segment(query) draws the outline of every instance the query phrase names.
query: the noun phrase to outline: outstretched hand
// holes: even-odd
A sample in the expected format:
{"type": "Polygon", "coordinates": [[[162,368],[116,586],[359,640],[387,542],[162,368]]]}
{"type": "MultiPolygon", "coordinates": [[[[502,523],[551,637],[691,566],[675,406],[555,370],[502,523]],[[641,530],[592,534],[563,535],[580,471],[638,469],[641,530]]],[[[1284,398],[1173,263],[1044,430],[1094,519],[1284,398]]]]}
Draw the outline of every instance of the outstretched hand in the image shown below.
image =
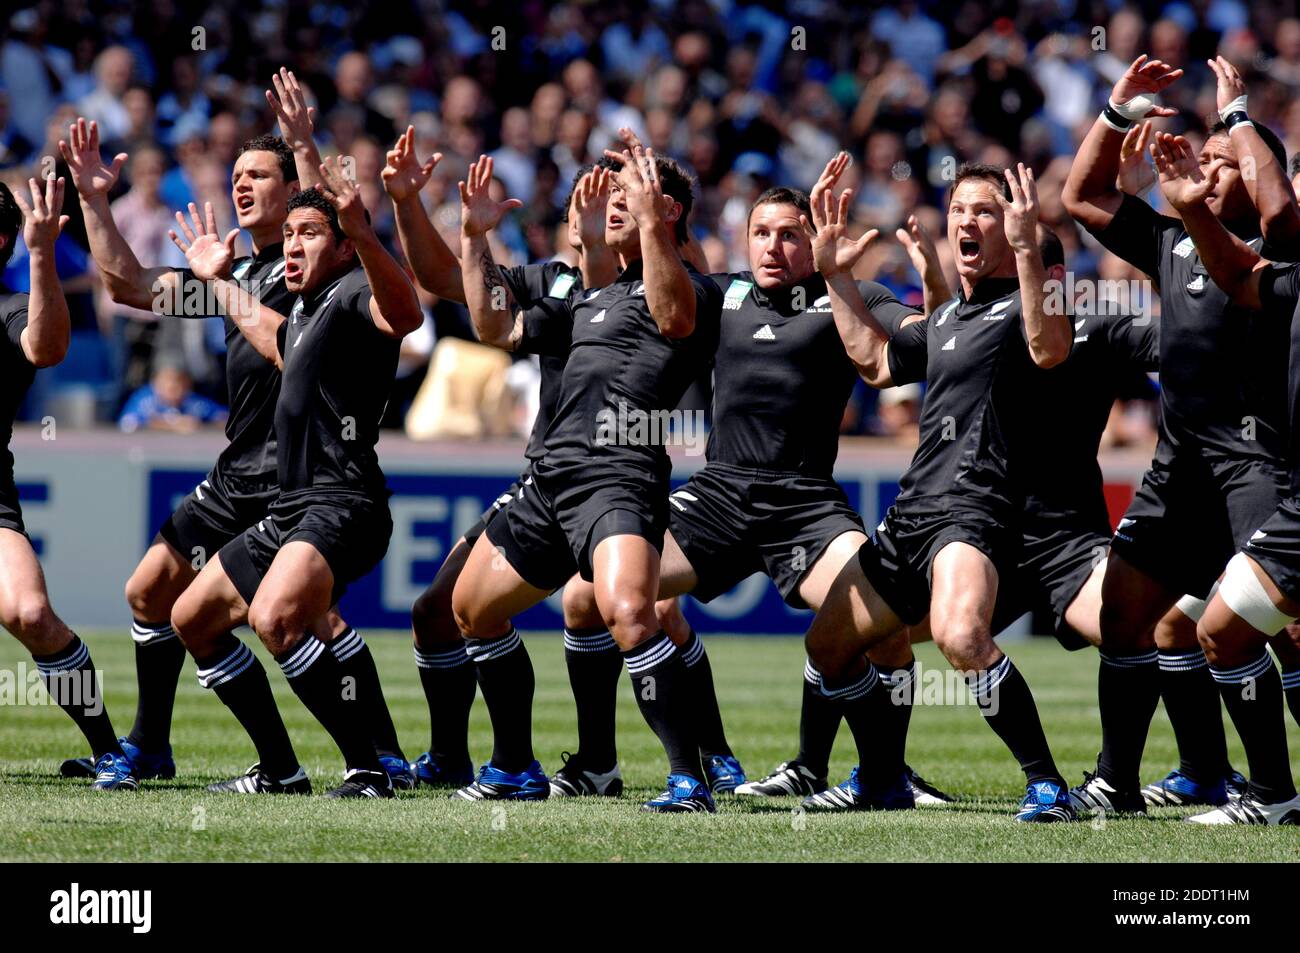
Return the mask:
{"type": "Polygon", "coordinates": [[[1203,202],[1213,190],[1224,163],[1224,159],[1216,159],[1203,169],[1189,141],[1183,137],[1160,132],[1149,148],[1155,162],[1161,189],[1166,198],[1175,209],[1181,211],[1203,202]]]}
{"type": "Polygon", "coordinates": [[[467,173],[467,179],[458,182],[462,205],[461,227],[463,235],[470,236],[482,234],[494,228],[509,211],[522,207],[523,203],[515,198],[498,202],[491,198],[490,190],[493,177],[493,158],[482,154],[477,161],[471,165],[467,173]]]}
{"type": "Polygon", "coordinates": [[[223,240],[218,234],[213,207],[210,202],[205,203],[205,219],[200,219],[196,204],[191,202],[188,207],[192,223],[187,222],[183,213],[178,211],[174,214],[182,234],[169,230],[169,237],[185,255],[190,268],[196,277],[204,281],[229,278],[235,256],[234,245],[239,229],[232,229],[223,240]]]}
{"type": "MultiPolygon", "coordinates": [[[[1150,60],[1146,54],[1141,54],[1129,67],[1114,86],[1111,98],[1115,103],[1129,103],[1140,96],[1152,99],[1183,75],[1184,71],[1160,60],[1150,60]]],[[[1155,105],[1153,101],[1149,108],[1143,113],[1143,118],[1177,116],[1177,109],[1155,105]]]]}
{"type": "Polygon", "coordinates": [[[861,259],[867,248],[879,235],[878,229],[870,229],[855,241],[849,237],[847,229],[853,190],[845,189],[837,199],[829,187],[820,193],[821,201],[812,205],[813,223],[809,223],[806,216],[800,216],[801,224],[811,239],[815,267],[828,280],[838,275],[850,273],[861,259]]]}
{"type": "Polygon", "coordinates": [[[1005,236],[1015,251],[1025,251],[1038,248],[1037,227],[1039,206],[1035,179],[1032,171],[1022,163],[1017,163],[1015,174],[1009,169],[1003,171],[1012,196],[1010,202],[999,192],[995,193],[1003,211],[1005,236]]]}
{"type": "Polygon", "coordinates": [[[334,206],[337,212],[340,227],[346,236],[355,241],[371,233],[360,191],[355,181],[346,174],[337,157],[331,157],[320,164],[319,169],[323,182],[316,187],[334,206]]]}
{"type": "Polygon", "coordinates": [[[83,117],[79,117],[69,128],[69,140],[59,140],[58,146],[60,153],[69,166],[74,187],[84,197],[108,194],[116,183],[122,168],[128,158],[126,153],[117,154],[110,165],[105,165],[100,152],[100,141],[98,125],[94,120],[89,122],[83,117]]]}
{"type": "Polygon", "coordinates": [[[405,132],[400,136],[392,149],[387,152],[386,164],[381,174],[384,189],[394,202],[399,202],[418,194],[429,181],[435,168],[443,158],[443,153],[435,153],[423,163],[418,160],[414,146],[415,131],[414,126],[408,126],[405,132]]]}
{"type": "Polygon", "coordinates": [[[43,191],[36,178],[29,178],[30,204],[23,196],[21,190],[17,190],[12,194],[24,217],[23,236],[28,249],[52,249],[69,217],[61,214],[65,188],[65,179],[51,176],[45,180],[43,191]]]}

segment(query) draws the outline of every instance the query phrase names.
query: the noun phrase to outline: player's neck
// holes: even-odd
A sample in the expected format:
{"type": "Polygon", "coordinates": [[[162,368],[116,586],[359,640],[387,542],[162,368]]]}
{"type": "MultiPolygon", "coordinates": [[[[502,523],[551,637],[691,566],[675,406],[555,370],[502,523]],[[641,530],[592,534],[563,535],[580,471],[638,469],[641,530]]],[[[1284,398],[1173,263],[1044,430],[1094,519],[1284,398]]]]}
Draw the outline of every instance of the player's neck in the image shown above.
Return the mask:
{"type": "Polygon", "coordinates": [[[282,226],[266,226],[248,230],[254,255],[260,254],[262,250],[282,242],[282,226]]]}

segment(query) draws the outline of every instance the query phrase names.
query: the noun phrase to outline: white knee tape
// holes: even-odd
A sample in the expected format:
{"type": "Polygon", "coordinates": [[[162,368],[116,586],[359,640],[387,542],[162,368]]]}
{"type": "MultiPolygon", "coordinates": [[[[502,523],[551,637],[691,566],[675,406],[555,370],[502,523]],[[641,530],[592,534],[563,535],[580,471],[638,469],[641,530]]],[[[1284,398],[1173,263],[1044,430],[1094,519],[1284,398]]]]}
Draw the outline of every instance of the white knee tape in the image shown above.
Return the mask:
{"type": "Polygon", "coordinates": [[[1193,621],[1199,622],[1213,597],[1219,589],[1220,583],[1216,580],[1205,600],[1189,595],[1184,595],[1176,604],[1176,608],[1193,621]]]}
{"type": "Polygon", "coordinates": [[[1219,589],[1219,596],[1232,611],[1258,631],[1266,635],[1273,635],[1295,620],[1295,616],[1282,612],[1272,602],[1245,555],[1238,553],[1229,561],[1219,589]]]}

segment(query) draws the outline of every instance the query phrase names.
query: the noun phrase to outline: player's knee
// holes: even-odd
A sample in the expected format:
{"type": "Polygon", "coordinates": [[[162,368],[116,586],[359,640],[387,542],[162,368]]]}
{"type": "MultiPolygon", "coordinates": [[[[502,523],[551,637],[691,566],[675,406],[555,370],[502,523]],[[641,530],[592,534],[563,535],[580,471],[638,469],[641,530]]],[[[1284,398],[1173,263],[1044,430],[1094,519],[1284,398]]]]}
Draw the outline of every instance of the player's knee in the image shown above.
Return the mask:
{"type": "Polygon", "coordinates": [[[594,586],[581,580],[574,579],[564,587],[562,599],[564,625],[571,630],[592,628],[602,625],[604,621],[596,601],[594,586]]]}
{"type": "Polygon", "coordinates": [[[128,580],[125,587],[125,598],[135,618],[151,622],[166,617],[170,610],[172,600],[168,588],[153,573],[143,573],[138,569],[128,580]]]}
{"type": "Polygon", "coordinates": [[[611,599],[608,605],[602,607],[602,619],[620,646],[635,645],[658,629],[658,624],[652,600],[639,594],[620,594],[611,599]]]}
{"type": "Polygon", "coordinates": [[[3,625],[29,647],[44,645],[57,627],[55,617],[45,594],[40,592],[21,593],[6,609],[3,625]]]}
{"type": "Polygon", "coordinates": [[[260,600],[255,598],[248,611],[248,623],[268,650],[275,655],[279,655],[288,650],[302,636],[306,629],[294,606],[286,600],[275,598],[260,600]]]}
{"type": "Polygon", "coordinates": [[[1099,628],[1101,640],[1101,647],[1109,649],[1131,650],[1154,646],[1154,633],[1152,629],[1145,629],[1121,603],[1112,601],[1103,601],[1099,613],[1099,628]]]}
{"type": "Polygon", "coordinates": [[[947,660],[955,667],[961,670],[978,671],[985,669],[995,661],[999,653],[993,641],[988,625],[978,618],[957,618],[934,628],[934,641],[947,660]]]}
{"type": "Polygon", "coordinates": [[[452,609],[452,591],[455,583],[441,586],[436,578],[434,583],[417,598],[412,608],[412,630],[416,645],[425,648],[448,642],[457,642],[461,637],[452,609]]]}
{"type": "Polygon", "coordinates": [[[678,600],[674,598],[661,600],[655,603],[655,615],[659,629],[663,631],[678,645],[684,644],[690,633],[690,627],[681,610],[678,600]]]}

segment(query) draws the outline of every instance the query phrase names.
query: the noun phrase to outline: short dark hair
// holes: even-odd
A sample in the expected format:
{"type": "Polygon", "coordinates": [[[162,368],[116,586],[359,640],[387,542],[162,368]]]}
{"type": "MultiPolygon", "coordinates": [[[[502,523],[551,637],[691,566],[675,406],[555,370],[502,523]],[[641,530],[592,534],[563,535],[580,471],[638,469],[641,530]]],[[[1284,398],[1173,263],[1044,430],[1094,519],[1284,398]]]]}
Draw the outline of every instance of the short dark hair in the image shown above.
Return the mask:
{"type": "Polygon", "coordinates": [[[957,169],[945,202],[945,206],[950,205],[952,197],[957,187],[964,181],[968,179],[982,179],[998,186],[1004,198],[1010,201],[1012,197],[1009,184],[1006,180],[1003,170],[990,164],[967,162],[960,165],[957,169]]]}
{"type": "Polygon", "coordinates": [[[663,192],[681,204],[682,208],[680,216],[674,224],[674,234],[678,244],[685,244],[689,238],[688,220],[693,207],[694,195],[694,177],[676,160],[665,156],[655,155],[656,169],[663,192]]]}
{"type": "Polygon", "coordinates": [[[1038,226],[1038,240],[1040,253],[1045,268],[1050,268],[1057,265],[1064,266],[1065,262],[1064,248],[1057,234],[1050,228],[1040,222],[1038,226]]]}
{"type": "Polygon", "coordinates": [[[1291,157],[1288,172],[1288,177],[1293,179],[1296,175],[1300,175],[1300,152],[1291,157]]]}
{"type": "Polygon", "coordinates": [[[340,225],[336,207],[318,189],[312,188],[299,191],[289,198],[287,205],[287,214],[301,208],[309,208],[321,212],[327,220],[336,243],[341,242],[347,237],[340,225]]]}
{"type": "Polygon", "coordinates": [[[598,168],[616,170],[621,169],[621,164],[603,155],[598,161],[586,164],[579,168],[573,177],[562,207],[561,222],[568,223],[573,196],[584,175],[598,168]]]}
{"type": "Polygon", "coordinates": [[[9,187],[0,181],[0,235],[7,239],[5,245],[0,251],[0,272],[6,267],[14,252],[18,234],[22,227],[24,219],[22,211],[9,187]]]}
{"type": "MultiPolygon", "coordinates": [[[[1260,121],[1255,121],[1251,123],[1282,169],[1287,167],[1287,159],[1285,147],[1275,133],[1260,121]]],[[[1211,137],[1221,135],[1229,137],[1229,129],[1220,118],[1212,124],[1208,132],[1211,137]]]]}
{"type": "Polygon", "coordinates": [[[238,155],[242,155],[247,152],[260,151],[270,152],[275,155],[286,184],[298,182],[298,175],[293,152],[281,137],[267,134],[258,136],[248,140],[239,148],[238,155]]]}
{"type": "Polygon", "coordinates": [[[780,186],[775,186],[765,190],[754,201],[747,214],[747,224],[752,217],[753,211],[762,205],[773,204],[787,204],[796,207],[800,213],[811,221],[812,215],[809,195],[801,189],[780,186]]]}

